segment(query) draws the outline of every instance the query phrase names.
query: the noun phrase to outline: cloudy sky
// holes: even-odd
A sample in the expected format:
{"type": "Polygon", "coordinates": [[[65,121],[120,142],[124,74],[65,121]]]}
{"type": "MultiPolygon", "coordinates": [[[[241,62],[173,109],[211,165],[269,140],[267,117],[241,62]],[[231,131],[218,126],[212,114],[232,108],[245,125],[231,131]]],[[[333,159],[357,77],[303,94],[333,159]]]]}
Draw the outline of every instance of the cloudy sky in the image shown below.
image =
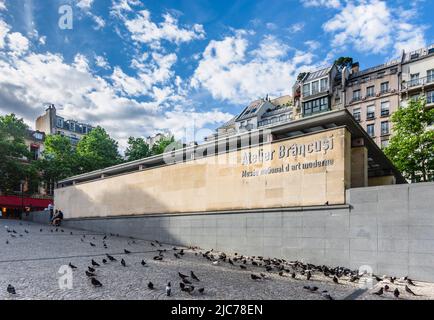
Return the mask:
{"type": "Polygon", "coordinates": [[[322,67],[342,55],[351,56],[364,68],[379,64],[398,56],[403,49],[412,50],[434,43],[433,21],[434,1],[428,0],[383,1],[375,0],[238,0],[157,0],[0,0],[0,114],[14,112],[32,126],[36,117],[43,113],[45,103],[54,103],[62,116],[105,127],[123,146],[129,136],[146,136],[169,129],[182,139],[186,131],[192,141],[192,126],[196,128],[198,140],[237,113],[250,101],[268,94],[273,97],[291,93],[291,87],[298,72],[322,67]],[[73,20],[68,19],[68,12],[72,12],[73,20]]]}

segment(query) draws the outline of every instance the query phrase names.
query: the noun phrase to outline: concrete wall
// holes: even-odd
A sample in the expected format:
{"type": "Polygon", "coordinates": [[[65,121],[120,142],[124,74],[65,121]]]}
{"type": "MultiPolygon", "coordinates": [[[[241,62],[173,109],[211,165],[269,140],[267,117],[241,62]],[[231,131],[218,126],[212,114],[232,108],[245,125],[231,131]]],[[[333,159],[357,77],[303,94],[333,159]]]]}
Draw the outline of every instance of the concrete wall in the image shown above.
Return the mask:
{"type": "Polygon", "coordinates": [[[50,214],[48,210],[44,211],[38,211],[27,214],[23,214],[22,217],[23,220],[30,221],[37,223],[44,224],[48,224],[50,220],[50,214]]]}
{"type": "Polygon", "coordinates": [[[180,245],[197,245],[201,247],[240,252],[244,254],[280,257],[292,260],[298,259],[308,262],[320,264],[348,266],[357,269],[363,265],[370,265],[378,275],[389,274],[400,276],[408,275],[418,280],[434,281],[434,183],[422,183],[420,184],[387,186],[351,189],[347,191],[348,205],[320,207],[220,212],[125,217],[76,219],[65,221],[66,226],[106,233],[114,233],[150,240],[158,240],[168,243],[180,245]]]}
{"type": "Polygon", "coordinates": [[[64,212],[65,218],[103,217],[167,213],[202,212],[221,210],[234,210],[302,206],[345,203],[345,189],[349,187],[351,182],[351,139],[349,131],[342,127],[278,141],[258,147],[247,148],[237,151],[229,152],[181,163],[159,167],[77,184],[55,190],[55,206],[64,212]],[[268,169],[276,170],[269,174],[268,169]]]}

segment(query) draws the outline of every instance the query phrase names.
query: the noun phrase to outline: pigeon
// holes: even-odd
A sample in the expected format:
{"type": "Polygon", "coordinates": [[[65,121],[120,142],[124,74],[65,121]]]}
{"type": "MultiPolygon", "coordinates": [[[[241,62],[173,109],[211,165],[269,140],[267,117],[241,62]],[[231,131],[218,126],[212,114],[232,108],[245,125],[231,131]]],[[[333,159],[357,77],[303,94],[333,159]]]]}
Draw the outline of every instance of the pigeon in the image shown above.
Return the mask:
{"type": "Polygon", "coordinates": [[[88,266],[88,270],[91,272],[95,272],[95,269],[91,267],[88,266]]]}
{"type": "Polygon", "coordinates": [[[414,286],[416,286],[412,280],[408,278],[406,279],[407,283],[408,284],[414,286]]]}
{"type": "Polygon", "coordinates": [[[141,264],[142,266],[146,266],[146,262],[143,260],[142,259],[141,264]]]}
{"type": "Polygon", "coordinates": [[[70,261],[69,266],[71,269],[77,269],[76,265],[75,267],[70,261]]]}
{"type": "Polygon", "coordinates": [[[400,293],[397,287],[394,291],[394,295],[397,299],[399,297],[400,293]]]}
{"type": "Polygon", "coordinates": [[[384,286],[384,291],[388,291],[389,290],[389,286],[387,285],[384,286]]]}
{"type": "Polygon", "coordinates": [[[42,230],[44,229],[40,229],[40,232],[44,231],[42,230]]]}
{"type": "Polygon", "coordinates": [[[10,284],[9,284],[7,288],[7,292],[10,294],[16,294],[16,291],[14,287],[10,284]]]}
{"type": "Polygon", "coordinates": [[[334,300],[334,298],[329,294],[325,294],[324,297],[328,300],[334,300]]]}
{"type": "Polygon", "coordinates": [[[102,285],[102,283],[93,277],[92,276],[91,281],[92,285],[95,287],[101,287],[102,285]]]}
{"type": "Polygon", "coordinates": [[[201,295],[202,293],[203,295],[205,288],[199,288],[198,291],[201,295]]]}
{"type": "Polygon", "coordinates": [[[117,259],[116,259],[112,256],[108,254],[106,254],[107,258],[111,261],[117,261],[117,259]]]}
{"type": "Polygon", "coordinates": [[[90,241],[90,246],[95,247],[96,245],[91,242],[90,241]]]}
{"type": "Polygon", "coordinates": [[[195,280],[200,281],[198,277],[192,272],[194,271],[191,271],[191,278],[195,280]]]}
{"type": "Polygon", "coordinates": [[[29,231],[25,229],[24,232],[28,234],[29,232],[29,231]]]}
{"type": "Polygon", "coordinates": [[[240,268],[244,270],[248,269],[247,268],[246,266],[242,265],[240,265],[240,268]]]}
{"type": "Polygon", "coordinates": [[[181,290],[185,288],[185,284],[182,282],[180,282],[179,285],[181,289],[181,290]]]}
{"type": "Polygon", "coordinates": [[[124,267],[126,267],[126,263],[124,259],[121,260],[121,265],[124,267]]]}
{"type": "Polygon", "coordinates": [[[6,244],[9,244],[9,242],[10,241],[6,240],[6,244]]]}
{"type": "Polygon", "coordinates": [[[178,271],[178,275],[183,279],[188,278],[188,276],[183,274],[179,272],[178,271]]]}
{"type": "Polygon", "coordinates": [[[418,296],[406,285],[405,286],[405,291],[410,294],[414,296],[418,296]]]}
{"type": "Polygon", "coordinates": [[[311,273],[309,270],[306,274],[307,281],[308,279],[309,281],[311,277],[311,273]]]}
{"type": "Polygon", "coordinates": [[[70,235],[73,235],[73,232],[70,232],[70,235]]]}
{"type": "Polygon", "coordinates": [[[151,244],[150,242],[151,246],[155,247],[155,245],[152,241],[151,244]]]}
{"type": "Polygon", "coordinates": [[[333,282],[337,284],[339,283],[338,280],[338,279],[335,275],[333,278],[333,282]]]}
{"type": "Polygon", "coordinates": [[[152,259],[155,260],[159,261],[163,260],[163,257],[162,256],[156,256],[152,259]]]}
{"type": "Polygon", "coordinates": [[[167,296],[171,296],[171,284],[169,281],[166,287],[166,294],[167,296]]]}
{"type": "Polygon", "coordinates": [[[174,256],[178,259],[180,259],[180,256],[176,253],[174,253],[174,256]]]}
{"type": "Polygon", "coordinates": [[[124,253],[126,254],[130,254],[131,252],[126,249],[124,249],[124,253]]]}
{"type": "Polygon", "coordinates": [[[86,276],[91,277],[95,277],[97,276],[93,273],[86,270],[85,272],[86,276]]]}
{"type": "Polygon", "coordinates": [[[383,287],[381,287],[378,291],[373,293],[374,294],[379,296],[383,294],[383,287]]]}
{"type": "Polygon", "coordinates": [[[106,234],[103,238],[103,240],[106,240],[107,239],[107,235],[106,234]]]}
{"type": "Polygon", "coordinates": [[[229,264],[234,265],[234,264],[231,259],[228,259],[229,264]]]}
{"type": "Polygon", "coordinates": [[[190,281],[185,278],[183,278],[182,281],[183,283],[188,284],[192,284],[190,281]]]}
{"type": "Polygon", "coordinates": [[[295,279],[296,278],[296,274],[297,273],[293,272],[292,271],[291,278],[295,279]]]}
{"type": "Polygon", "coordinates": [[[258,280],[262,278],[254,274],[251,274],[251,279],[256,280],[258,280]]]}
{"type": "Polygon", "coordinates": [[[100,264],[99,264],[95,261],[92,259],[91,262],[93,266],[98,266],[99,268],[100,264]]]}
{"type": "Polygon", "coordinates": [[[107,260],[106,259],[102,259],[102,261],[105,265],[107,262],[107,260]]]}
{"type": "Polygon", "coordinates": [[[152,290],[153,288],[154,290],[154,286],[152,282],[149,282],[147,286],[148,286],[148,288],[152,290]]]}

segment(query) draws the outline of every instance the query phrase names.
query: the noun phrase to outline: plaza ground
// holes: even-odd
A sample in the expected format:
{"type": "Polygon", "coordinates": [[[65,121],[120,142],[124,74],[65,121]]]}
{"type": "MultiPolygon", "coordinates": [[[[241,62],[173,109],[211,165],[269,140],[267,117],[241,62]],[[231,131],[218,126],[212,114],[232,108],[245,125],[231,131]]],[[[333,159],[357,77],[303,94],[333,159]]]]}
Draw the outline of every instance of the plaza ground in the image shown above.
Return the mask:
{"type": "Polygon", "coordinates": [[[314,272],[311,281],[299,273],[294,280],[287,273],[280,277],[277,271],[267,272],[263,268],[246,263],[247,270],[242,270],[237,262],[233,265],[220,261],[216,266],[201,255],[212,248],[194,249],[185,249],[185,254],[179,258],[174,257],[173,245],[167,244],[153,246],[150,241],[139,240],[108,235],[105,241],[107,248],[103,247],[103,239],[105,235],[64,228],[56,228],[24,221],[0,220],[0,299],[87,299],[254,299],[326,299],[324,290],[335,299],[395,299],[392,293],[388,292],[381,297],[371,294],[387,283],[393,291],[397,286],[401,292],[400,299],[434,299],[434,284],[418,282],[410,288],[419,296],[412,296],[404,291],[404,282],[397,281],[393,285],[387,280],[375,284],[375,288],[358,295],[358,284],[349,282],[344,276],[337,285],[329,278],[314,272]],[[73,272],[73,289],[60,289],[58,282],[60,275],[59,268],[70,263],[78,267],[73,272]],[[201,281],[190,280],[196,288],[191,295],[180,290],[178,271],[189,276],[192,270],[201,281]],[[101,264],[96,270],[97,279],[104,285],[99,288],[94,288],[84,272],[91,263],[91,258],[101,264]],[[119,261],[102,264],[102,259],[106,258],[106,253],[113,256],[119,261]],[[172,282],[172,297],[165,296],[165,288],[168,281],[172,282]],[[158,254],[157,249],[165,249],[163,261],[152,260],[158,254]],[[9,283],[16,288],[16,295],[10,295],[6,290],[9,283]],[[251,273],[258,275],[262,272],[266,277],[260,280],[251,280],[251,273]],[[315,286],[320,289],[313,293],[303,288],[305,286],[315,286]],[[150,280],[155,286],[154,290],[148,289],[147,285],[150,280]],[[126,267],[121,266],[120,261],[122,257],[126,262],[126,267]],[[142,258],[147,262],[147,268],[141,265],[142,258]],[[203,295],[196,291],[200,288],[204,288],[203,295]],[[124,249],[129,250],[131,254],[125,254],[124,249]],[[7,233],[7,229],[16,231],[7,233]]]}

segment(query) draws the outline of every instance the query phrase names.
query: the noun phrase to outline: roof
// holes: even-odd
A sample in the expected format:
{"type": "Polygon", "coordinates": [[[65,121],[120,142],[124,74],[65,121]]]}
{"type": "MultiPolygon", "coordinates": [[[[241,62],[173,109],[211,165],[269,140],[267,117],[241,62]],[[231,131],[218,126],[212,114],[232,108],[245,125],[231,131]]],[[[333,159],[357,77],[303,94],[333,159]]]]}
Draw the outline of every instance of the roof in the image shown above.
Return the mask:
{"type": "Polygon", "coordinates": [[[192,161],[192,155],[195,155],[194,159],[198,159],[202,157],[214,156],[214,154],[208,156],[208,150],[223,150],[227,152],[233,151],[241,149],[241,145],[240,141],[248,136],[253,137],[257,136],[260,143],[265,136],[271,133],[278,139],[300,136],[340,127],[344,127],[348,129],[354,139],[359,138],[363,139],[368,150],[369,177],[373,177],[389,175],[394,175],[396,179],[397,183],[406,183],[405,179],[367,133],[346,109],[341,109],[327,112],[312,116],[277,125],[268,127],[266,131],[257,129],[221,138],[195,146],[189,146],[167,153],[129,162],[65,179],[58,183],[64,186],[70,185],[74,182],[80,183],[100,179],[102,174],[106,176],[135,172],[141,169],[141,166],[148,168],[171,165],[188,161],[192,161]],[[166,162],[167,157],[174,159],[172,164],[166,162]]]}
{"type": "Polygon", "coordinates": [[[309,74],[305,80],[302,81],[304,82],[310,81],[312,80],[326,76],[330,72],[333,67],[333,65],[331,65],[331,66],[311,72],[309,72],[309,74]]]}
{"type": "Polygon", "coordinates": [[[259,99],[250,103],[240,114],[236,119],[236,120],[240,120],[247,119],[253,117],[257,114],[260,109],[267,101],[263,99],[259,99]]]}

